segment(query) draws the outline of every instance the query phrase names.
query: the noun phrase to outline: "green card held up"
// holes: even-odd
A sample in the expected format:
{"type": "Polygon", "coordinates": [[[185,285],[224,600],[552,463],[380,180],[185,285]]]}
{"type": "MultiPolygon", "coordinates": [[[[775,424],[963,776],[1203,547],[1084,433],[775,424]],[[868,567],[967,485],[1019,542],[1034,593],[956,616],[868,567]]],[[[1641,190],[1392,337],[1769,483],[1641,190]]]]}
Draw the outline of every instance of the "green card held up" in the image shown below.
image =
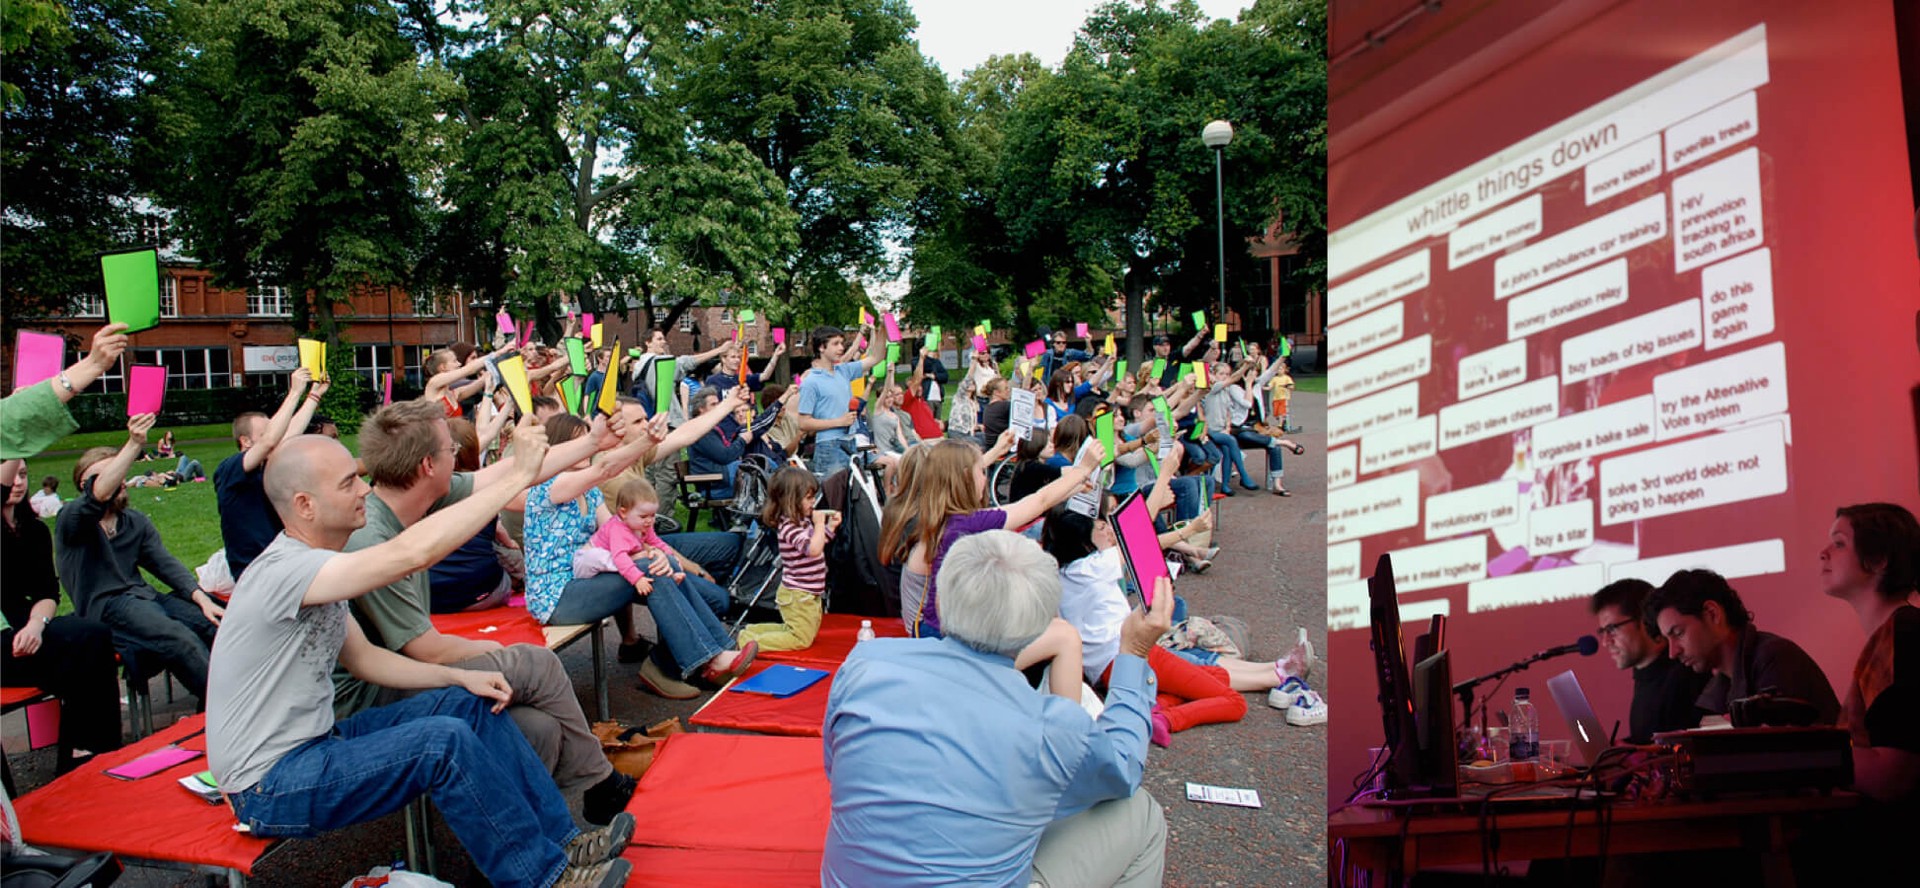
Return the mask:
{"type": "Polygon", "coordinates": [[[1192,316],[1194,325],[1196,332],[1202,332],[1206,331],[1206,315],[1203,309],[1202,311],[1195,311],[1192,316]]]}
{"type": "Polygon", "coordinates": [[[133,334],[158,327],[160,315],[159,267],[156,249],[149,247],[130,251],[103,254],[100,258],[108,322],[126,324],[128,328],[125,333],[133,334]]]}
{"type": "Polygon", "coordinates": [[[674,401],[674,391],[676,371],[676,358],[662,357],[653,362],[655,415],[671,412],[674,401]]]}
{"type": "Polygon", "coordinates": [[[586,354],[585,343],[580,337],[569,337],[564,341],[571,368],[572,375],[583,377],[591,374],[591,369],[586,354]]]}
{"type": "Polygon", "coordinates": [[[1152,381],[1157,383],[1164,378],[1167,362],[1164,358],[1156,358],[1153,363],[1152,368],[1152,381]]]}
{"type": "Polygon", "coordinates": [[[1114,416],[1113,412],[1105,412],[1096,417],[1095,428],[1098,439],[1104,451],[1103,458],[1101,464],[1102,468],[1111,465],[1115,459],[1117,447],[1114,416]]]}

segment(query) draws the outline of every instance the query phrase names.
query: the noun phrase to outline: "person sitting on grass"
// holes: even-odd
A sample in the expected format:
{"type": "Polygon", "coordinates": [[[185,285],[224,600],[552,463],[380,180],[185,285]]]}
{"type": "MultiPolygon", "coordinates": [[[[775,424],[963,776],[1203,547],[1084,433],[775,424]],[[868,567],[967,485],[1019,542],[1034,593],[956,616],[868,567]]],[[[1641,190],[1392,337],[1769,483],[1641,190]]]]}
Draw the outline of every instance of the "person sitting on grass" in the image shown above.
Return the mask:
{"type": "Polygon", "coordinates": [[[813,508],[819,493],[819,483],[808,469],[790,466],[776,472],[769,484],[768,500],[759,520],[774,530],[779,546],[782,574],[775,601],[783,622],[748,625],[739,632],[740,642],[757,642],[762,650],[787,651],[811,648],[822,619],[821,597],[825,591],[827,573],[824,552],[842,522],[838,511],[813,508]]]}
{"type": "Polygon", "coordinates": [[[58,493],[59,480],[56,476],[48,475],[42,479],[41,488],[30,497],[31,508],[38,519],[50,518],[55,516],[63,502],[58,493]]]}
{"type": "Polygon", "coordinates": [[[633,832],[633,817],[621,811],[606,828],[580,833],[564,798],[512,720],[502,715],[516,691],[501,674],[410,660],[370,643],[349,612],[349,600],[417,574],[468,538],[540,475],[547,448],[543,430],[525,421],[515,435],[513,459],[499,479],[383,542],[351,553],[341,551],[364,519],[368,485],[359,478],[354,458],[339,442],[320,436],[297,436],[267,468],[266,490],[285,528],[239,580],[212,666],[206,731],[209,766],[241,825],[257,838],[307,837],[385,816],[426,793],[489,883],[504,888],[613,888],[623,884],[632,866],[618,857],[633,832]],[[426,692],[336,721],[330,672],[336,663],[367,683],[426,692]]]}
{"type": "Polygon", "coordinates": [[[1166,835],[1164,811],[1140,785],[1148,752],[1149,716],[1157,687],[1146,660],[1171,624],[1172,587],[1162,584],[1149,611],[1129,613],[1122,622],[1104,710],[1096,720],[1075,701],[1033,692],[1014,657],[1034,646],[1057,618],[1062,603],[1058,566],[1037,544],[1009,531],[987,531],[962,538],[948,553],[939,572],[941,640],[878,639],[857,645],[834,677],[821,732],[832,807],[820,873],[824,886],[993,884],[1158,885],[1163,875],[1166,835]]]}
{"type": "Polygon", "coordinates": [[[140,655],[154,657],[197,698],[205,701],[208,649],[224,609],[199,586],[194,573],[167,551],[153,522],[144,514],[128,507],[125,479],[157,418],[152,413],[129,418],[127,440],[121,448],[96,447],[84,452],[74,466],[74,478],[79,494],[63,506],[55,521],[59,573],[79,615],[108,624],[113,629],[116,646],[127,659],[140,655]],[[173,594],[161,595],[142,577],[142,568],[170,587],[173,594]]]}

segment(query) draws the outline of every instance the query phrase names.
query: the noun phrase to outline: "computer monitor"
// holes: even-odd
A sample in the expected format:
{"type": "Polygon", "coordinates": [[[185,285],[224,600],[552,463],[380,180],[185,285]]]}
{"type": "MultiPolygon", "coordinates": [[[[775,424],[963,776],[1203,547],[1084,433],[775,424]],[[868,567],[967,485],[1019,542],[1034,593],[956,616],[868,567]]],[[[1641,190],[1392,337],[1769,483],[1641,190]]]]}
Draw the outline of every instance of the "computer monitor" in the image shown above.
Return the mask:
{"type": "MultiPolygon", "coordinates": [[[[1457,794],[1457,751],[1449,652],[1441,649],[1415,664],[1411,677],[1415,716],[1417,749],[1415,753],[1414,789],[1431,796],[1452,796],[1457,794]]],[[[1427,638],[1442,638],[1431,633],[1427,638]]]]}

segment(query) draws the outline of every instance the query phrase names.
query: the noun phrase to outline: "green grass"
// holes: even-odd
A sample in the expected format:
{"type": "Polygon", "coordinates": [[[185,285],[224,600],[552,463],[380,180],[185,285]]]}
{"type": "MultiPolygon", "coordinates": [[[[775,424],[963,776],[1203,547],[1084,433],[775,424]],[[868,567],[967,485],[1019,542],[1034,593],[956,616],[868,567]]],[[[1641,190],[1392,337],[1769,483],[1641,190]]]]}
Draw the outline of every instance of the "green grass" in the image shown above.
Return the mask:
{"type": "MultiPolygon", "coordinates": [[[[100,432],[79,433],[62,438],[47,448],[47,452],[58,453],[71,451],[76,452],[97,446],[118,446],[127,439],[125,429],[100,432]]],[[[157,442],[166,431],[173,431],[176,443],[208,439],[229,440],[232,434],[230,423],[209,424],[156,428],[150,436],[150,442],[157,442]]]]}
{"type": "MultiPolygon", "coordinates": [[[[173,488],[137,488],[129,490],[129,507],[145,514],[154,522],[168,551],[191,571],[197,568],[223,547],[214,484],[210,481],[183,484],[173,488]]],[[[65,455],[39,457],[27,461],[30,490],[38,490],[40,480],[49,474],[59,479],[61,499],[70,501],[77,492],[71,474],[79,454],[71,451],[65,455]]],[[[223,438],[214,442],[180,445],[179,452],[201,461],[209,479],[219,462],[234,452],[233,445],[223,438]]],[[[135,462],[129,475],[172,470],[177,462],[169,460],[135,462]]],[[[186,441],[185,429],[212,428],[226,434],[227,425],[200,427],[175,427],[176,441],[186,441]]],[[[116,437],[103,440],[99,443],[109,445],[125,442],[124,431],[116,437]]],[[[167,591],[167,587],[149,574],[148,580],[158,591],[167,591]]],[[[59,613],[70,612],[70,601],[63,595],[59,613]]],[[[59,446],[77,439],[92,438],[98,435],[77,435],[63,440],[59,446]]],[[[358,445],[353,435],[341,439],[351,449],[358,445]]]]}
{"type": "Polygon", "coordinates": [[[1327,377],[1323,375],[1317,376],[1295,376],[1295,392],[1302,392],[1327,393],[1327,377]]]}

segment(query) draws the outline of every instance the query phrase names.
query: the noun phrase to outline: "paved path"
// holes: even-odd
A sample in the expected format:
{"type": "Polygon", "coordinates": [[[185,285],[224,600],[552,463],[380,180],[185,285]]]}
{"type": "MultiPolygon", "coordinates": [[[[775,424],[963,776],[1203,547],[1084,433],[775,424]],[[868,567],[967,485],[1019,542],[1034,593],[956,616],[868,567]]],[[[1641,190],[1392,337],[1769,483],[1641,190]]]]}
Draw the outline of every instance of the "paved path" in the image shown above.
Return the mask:
{"type": "MultiPolygon", "coordinates": [[[[1324,840],[1325,727],[1288,727],[1281,712],[1266,706],[1265,694],[1248,694],[1249,715],[1237,724],[1204,726],[1176,735],[1172,748],[1151,750],[1146,786],[1167,810],[1170,831],[1167,886],[1318,886],[1326,884],[1324,840]],[[1184,787],[1187,781],[1257,789],[1266,807],[1256,810],[1186,801],[1184,787]]],[[[1218,560],[1208,574],[1183,578],[1178,585],[1195,614],[1237,614],[1249,623],[1254,657],[1270,659],[1283,653],[1298,626],[1306,626],[1318,650],[1325,651],[1324,439],[1325,395],[1306,393],[1295,397],[1295,421],[1307,430],[1295,436],[1308,453],[1288,460],[1286,477],[1292,498],[1245,491],[1221,502],[1218,560]]],[[[337,886],[379,864],[399,858],[404,839],[398,815],[315,840],[290,842],[262,866],[254,882],[259,885],[337,886]]],[[[633,666],[611,666],[612,703],[617,717],[635,725],[692,713],[700,702],[673,703],[635,689],[633,666]]],[[[441,877],[457,885],[483,883],[443,822],[435,830],[441,877]]],[[[36,787],[50,779],[51,752],[12,757],[21,786],[36,787]]],[[[590,646],[578,643],[562,655],[584,700],[591,700],[590,646]]],[[[173,873],[134,867],[118,885],[161,886],[201,884],[173,873]]],[[[164,688],[156,681],[156,717],[164,724],[191,711],[192,701],[182,693],[167,706],[164,688]]],[[[1248,460],[1257,477],[1264,477],[1264,455],[1254,454],[1248,460]]],[[[1324,666],[1315,669],[1312,685],[1324,687],[1324,666]]],[[[7,735],[21,734],[10,718],[7,735]]]]}

